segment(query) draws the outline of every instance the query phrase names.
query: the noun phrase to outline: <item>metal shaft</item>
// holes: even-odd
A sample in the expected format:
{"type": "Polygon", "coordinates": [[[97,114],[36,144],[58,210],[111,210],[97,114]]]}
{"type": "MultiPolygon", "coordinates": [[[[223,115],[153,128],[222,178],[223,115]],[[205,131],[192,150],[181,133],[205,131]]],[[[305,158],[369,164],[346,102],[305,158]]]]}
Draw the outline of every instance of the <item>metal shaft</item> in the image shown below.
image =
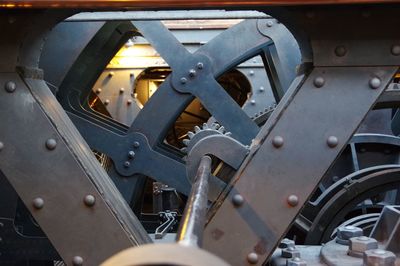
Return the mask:
{"type": "Polygon", "coordinates": [[[208,156],[204,156],[201,160],[195,179],[191,192],[189,196],[178,234],[177,235],[177,242],[180,244],[192,246],[197,246],[201,247],[207,209],[207,203],[209,183],[209,179],[211,172],[211,165],[212,159],[208,156]]]}

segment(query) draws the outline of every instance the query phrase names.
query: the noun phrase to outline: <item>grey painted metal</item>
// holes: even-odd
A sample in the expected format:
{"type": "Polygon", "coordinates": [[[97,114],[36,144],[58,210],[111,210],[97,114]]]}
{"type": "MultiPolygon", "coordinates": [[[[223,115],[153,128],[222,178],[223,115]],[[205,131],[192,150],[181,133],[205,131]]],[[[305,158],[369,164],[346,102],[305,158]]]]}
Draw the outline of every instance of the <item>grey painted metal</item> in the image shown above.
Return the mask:
{"type": "Polygon", "coordinates": [[[384,249],[392,252],[399,255],[400,249],[399,237],[400,235],[400,206],[385,206],[380,216],[378,221],[375,225],[371,233],[371,237],[377,239],[382,245],[384,249]]]}
{"type": "Polygon", "coordinates": [[[202,247],[202,242],[203,234],[206,218],[208,201],[209,179],[211,175],[211,165],[212,161],[209,156],[202,156],[197,172],[194,177],[194,181],[185,209],[177,236],[177,242],[182,245],[189,246],[193,246],[202,247]]]}
{"type": "Polygon", "coordinates": [[[210,19],[256,19],[269,17],[266,14],[258,11],[238,11],[216,10],[209,10],[205,11],[199,10],[173,10],[169,11],[125,11],[103,12],[84,12],[76,14],[64,20],[69,22],[82,21],[108,21],[137,20],[174,20],[197,19],[207,20],[210,19]]]}
{"type": "Polygon", "coordinates": [[[389,83],[397,68],[392,67],[344,68],[316,68],[304,79],[298,78],[257,137],[252,146],[251,152],[237,173],[232,183],[236,185],[212,217],[206,228],[205,241],[205,248],[214,252],[235,265],[244,264],[247,254],[255,251],[262,257],[260,264],[269,256],[283,234],[322,176],[340,152],[373,104],[389,83]],[[245,205],[238,209],[234,208],[230,202],[231,198],[239,192],[245,199],[245,205]],[[371,76],[377,76],[383,81],[379,89],[373,90],[368,85],[371,76]],[[279,149],[270,144],[275,136],[282,136],[284,143],[279,149]],[[290,195],[296,195],[300,201],[296,207],[288,206],[287,200],[290,195]],[[314,88],[314,79],[323,76],[327,83],[321,88],[314,88]],[[339,141],[333,149],[326,144],[330,136],[335,136],[339,141]],[[234,248],[230,248],[229,255],[221,247],[229,243],[237,243],[234,248]],[[266,187],[274,187],[267,193],[263,192],[266,187]],[[339,131],[336,125],[339,121],[342,126],[339,131]],[[316,156],[318,157],[318,164],[313,163],[316,156]],[[313,106],[307,105],[313,101],[313,106]],[[297,165],[295,170],[291,165],[297,165]],[[227,226],[226,220],[231,221],[227,226]]]}

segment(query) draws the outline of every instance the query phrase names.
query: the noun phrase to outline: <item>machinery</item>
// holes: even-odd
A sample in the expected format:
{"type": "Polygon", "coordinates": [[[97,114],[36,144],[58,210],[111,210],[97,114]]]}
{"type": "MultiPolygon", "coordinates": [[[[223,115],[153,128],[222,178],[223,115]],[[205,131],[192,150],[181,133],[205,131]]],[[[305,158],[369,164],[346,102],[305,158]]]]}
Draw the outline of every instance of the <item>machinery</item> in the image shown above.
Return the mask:
{"type": "Polygon", "coordinates": [[[400,2],[387,0],[293,1],[262,0],[256,1],[127,1],[89,0],[41,1],[9,0],[0,2],[0,23],[4,38],[0,39],[0,265],[376,265],[400,265],[400,171],[400,113],[400,89],[398,84],[400,60],[400,41],[393,27],[400,23],[400,2]]]}

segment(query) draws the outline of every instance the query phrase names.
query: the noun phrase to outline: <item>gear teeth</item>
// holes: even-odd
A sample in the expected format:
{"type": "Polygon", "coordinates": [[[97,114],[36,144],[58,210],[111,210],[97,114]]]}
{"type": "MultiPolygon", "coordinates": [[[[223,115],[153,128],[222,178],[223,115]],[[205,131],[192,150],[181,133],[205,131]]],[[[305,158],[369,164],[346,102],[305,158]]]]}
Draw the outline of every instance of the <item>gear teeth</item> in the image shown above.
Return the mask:
{"type": "Polygon", "coordinates": [[[195,133],[199,133],[201,131],[200,127],[196,125],[196,126],[194,127],[195,133]]]}
{"type": "Polygon", "coordinates": [[[182,141],[184,145],[188,146],[187,145],[189,144],[190,140],[188,139],[183,139],[183,141],[182,141]]]}
{"type": "Polygon", "coordinates": [[[225,128],[222,126],[218,128],[218,131],[222,133],[226,132],[225,131],[225,128]]]}
{"type": "Polygon", "coordinates": [[[213,129],[217,130],[220,126],[218,123],[213,123],[212,126],[213,129]]]}
{"type": "Polygon", "coordinates": [[[190,139],[192,139],[195,134],[191,131],[190,130],[187,134],[190,139]]]}
{"type": "Polygon", "coordinates": [[[230,137],[231,135],[232,137],[232,133],[230,132],[226,132],[225,135],[226,136],[230,137]]]}
{"type": "Polygon", "coordinates": [[[203,129],[209,129],[208,124],[204,123],[203,124],[203,129]]]}

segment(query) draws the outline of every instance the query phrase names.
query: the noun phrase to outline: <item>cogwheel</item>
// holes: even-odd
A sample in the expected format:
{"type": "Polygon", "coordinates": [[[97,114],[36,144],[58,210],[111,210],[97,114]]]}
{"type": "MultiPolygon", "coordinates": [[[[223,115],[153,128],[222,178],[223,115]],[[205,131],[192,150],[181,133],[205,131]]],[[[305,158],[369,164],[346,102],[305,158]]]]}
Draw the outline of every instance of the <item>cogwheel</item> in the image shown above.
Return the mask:
{"type": "Polygon", "coordinates": [[[270,106],[265,108],[264,110],[257,113],[253,116],[250,118],[255,121],[257,125],[262,126],[267,120],[275,109],[276,108],[276,104],[270,106]]]}
{"type": "Polygon", "coordinates": [[[219,125],[218,123],[213,123],[209,125],[205,123],[204,122],[202,127],[196,126],[194,128],[194,132],[190,131],[186,135],[190,138],[188,139],[183,139],[183,143],[186,147],[182,148],[181,150],[186,153],[188,153],[193,147],[197,142],[206,137],[212,135],[220,134],[221,135],[230,136],[231,134],[230,132],[226,132],[224,127],[219,125]]]}

